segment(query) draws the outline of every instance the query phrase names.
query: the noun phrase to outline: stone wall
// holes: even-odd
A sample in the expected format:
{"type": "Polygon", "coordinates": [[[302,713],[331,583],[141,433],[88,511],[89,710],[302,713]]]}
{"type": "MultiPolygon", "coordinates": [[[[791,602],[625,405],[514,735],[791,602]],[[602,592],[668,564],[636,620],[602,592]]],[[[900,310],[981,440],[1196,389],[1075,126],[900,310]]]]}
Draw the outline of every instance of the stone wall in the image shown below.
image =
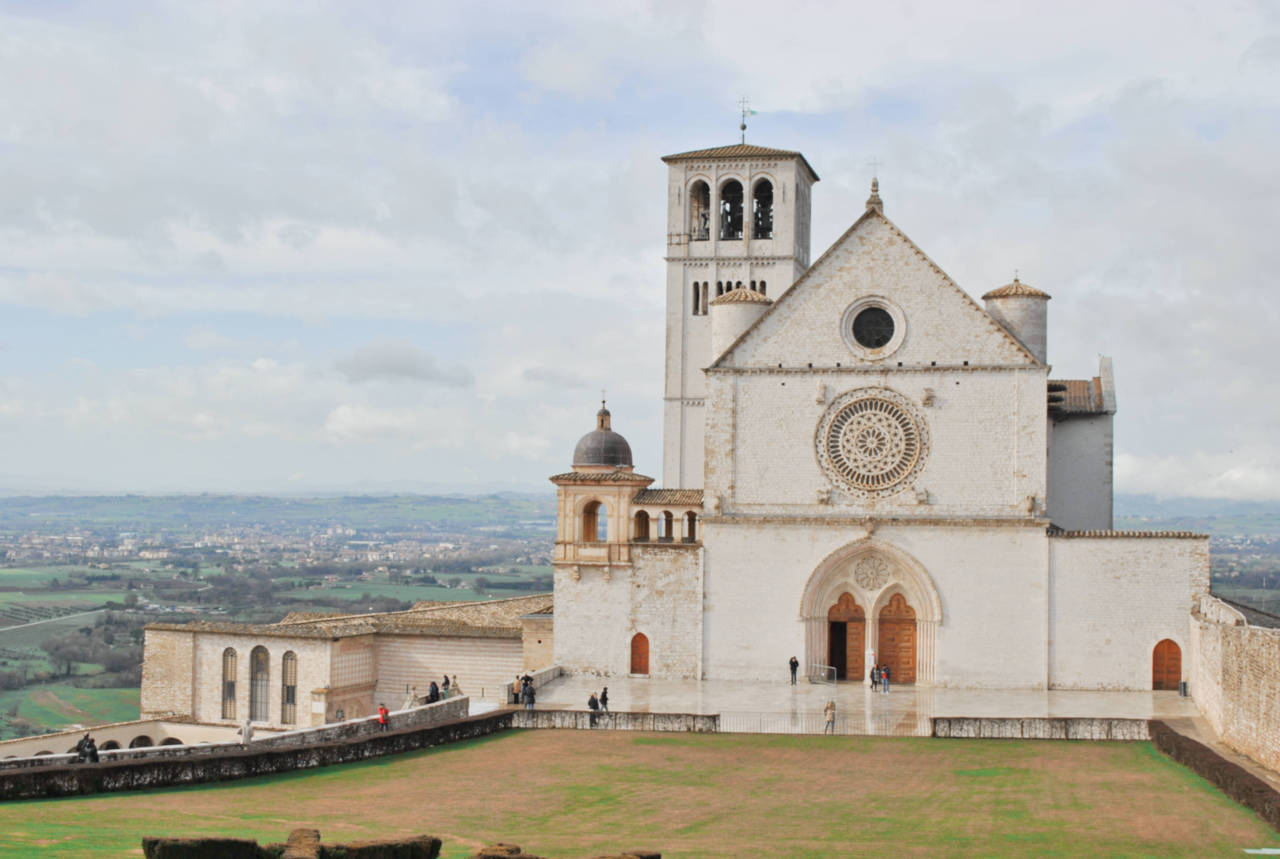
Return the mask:
{"type": "Polygon", "coordinates": [[[216,782],[288,772],[362,760],[427,748],[511,729],[511,713],[498,713],[441,725],[372,734],[320,744],[295,747],[222,751],[218,754],[156,757],[95,764],[0,770],[0,800],[44,798],[216,782]]]}
{"type": "Polygon", "coordinates": [[[1195,639],[1191,679],[1191,692],[1202,712],[1220,739],[1233,749],[1274,770],[1280,770],[1280,629],[1251,626],[1241,614],[1215,598],[1204,596],[1192,618],[1192,633],[1195,639]]]}
{"type": "Polygon", "coordinates": [[[1078,416],[1050,424],[1048,460],[1048,515],[1055,525],[1066,530],[1110,530],[1113,526],[1113,416],[1109,414],[1078,416]]]}
{"type": "Polygon", "coordinates": [[[939,738],[1086,740],[1101,741],[1136,741],[1149,739],[1148,721],[1141,719],[1109,718],[989,718],[938,717],[933,719],[932,736],[939,738]]]}
{"type": "Polygon", "coordinates": [[[549,614],[521,618],[523,667],[526,670],[538,670],[554,665],[554,617],[549,614]]]}
{"type": "Polygon", "coordinates": [[[1111,536],[1050,536],[1051,593],[1049,679],[1051,689],[1152,690],[1152,658],[1156,644],[1170,638],[1181,649],[1184,679],[1189,675],[1191,659],[1190,612],[1198,595],[1207,592],[1209,580],[1209,549],[1207,537],[1126,536],[1121,532],[1111,536]]]}
{"type": "Polygon", "coordinates": [[[500,698],[500,687],[523,668],[522,642],[519,636],[491,638],[381,634],[377,636],[378,672],[375,696],[390,707],[397,707],[404,700],[406,687],[416,687],[419,696],[425,696],[430,682],[442,683],[445,674],[456,675],[465,695],[492,700],[500,698]]]}
{"type": "Polygon", "coordinates": [[[666,713],[625,712],[593,713],[589,711],[551,710],[538,710],[533,711],[517,710],[512,715],[512,727],[526,729],[542,729],[613,730],[626,731],[714,733],[719,731],[719,715],[666,713]]]}

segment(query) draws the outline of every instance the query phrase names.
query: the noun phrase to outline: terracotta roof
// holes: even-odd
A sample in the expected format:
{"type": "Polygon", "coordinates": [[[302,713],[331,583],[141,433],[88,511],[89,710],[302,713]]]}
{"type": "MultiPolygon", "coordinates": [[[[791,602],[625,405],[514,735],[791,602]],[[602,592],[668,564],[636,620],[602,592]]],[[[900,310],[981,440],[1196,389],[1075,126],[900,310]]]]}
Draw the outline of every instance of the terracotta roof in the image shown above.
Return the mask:
{"type": "Polygon", "coordinates": [[[983,300],[994,298],[1013,297],[1038,297],[1050,300],[1051,296],[1044,292],[1021,282],[1015,277],[1013,282],[988,292],[981,296],[983,300]]]}
{"type": "Polygon", "coordinates": [[[575,471],[554,475],[548,479],[555,484],[568,483],[626,483],[646,485],[653,482],[654,478],[632,472],[615,469],[610,471],[598,472],[589,472],[575,471]]]}
{"type": "Polygon", "coordinates": [[[1208,539],[1208,535],[1189,531],[1128,531],[1106,530],[1064,530],[1052,525],[1047,532],[1050,537],[1061,538],[1151,539],[1208,539]]]}
{"type": "Polygon", "coordinates": [[[1049,380],[1048,385],[1048,409],[1050,413],[1058,415],[1094,415],[1107,413],[1103,400],[1101,380],[1099,376],[1089,380],[1049,380]]]}
{"type": "Polygon", "coordinates": [[[661,160],[666,163],[699,160],[718,160],[752,158],[797,158],[802,162],[812,177],[814,182],[819,181],[818,175],[800,152],[760,146],[750,144],[740,143],[662,156],[661,160]]]}
{"type": "Polygon", "coordinates": [[[744,287],[732,289],[711,301],[710,306],[735,303],[753,303],[769,305],[773,303],[772,299],[759,292],[744,287]]]}
{"type": "Polygon", "coordinates": [[[701,506],[703,502],[703,489],[643,489],[632,498],[632,503],[639,505],[701,506]]]}

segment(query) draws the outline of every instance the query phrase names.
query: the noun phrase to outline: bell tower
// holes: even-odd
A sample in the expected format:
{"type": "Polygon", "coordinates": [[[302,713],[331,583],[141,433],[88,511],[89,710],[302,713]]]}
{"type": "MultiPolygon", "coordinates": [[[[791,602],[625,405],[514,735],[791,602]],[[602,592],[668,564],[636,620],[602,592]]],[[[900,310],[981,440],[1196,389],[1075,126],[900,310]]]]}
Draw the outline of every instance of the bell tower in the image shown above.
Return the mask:
{"type": "Polygon", "coordinates": [[[714,361],[710,319],[715,299],[735,289],[751,290],[776,301],[810,265],[810,190],[818,177],[801,153],[742,143],[666,156],[662,159],[668,166],[666,349],[664,405],[663,485],[668,488],[699,488],[703,487],[705,386],[703,370],[714,361]]]}

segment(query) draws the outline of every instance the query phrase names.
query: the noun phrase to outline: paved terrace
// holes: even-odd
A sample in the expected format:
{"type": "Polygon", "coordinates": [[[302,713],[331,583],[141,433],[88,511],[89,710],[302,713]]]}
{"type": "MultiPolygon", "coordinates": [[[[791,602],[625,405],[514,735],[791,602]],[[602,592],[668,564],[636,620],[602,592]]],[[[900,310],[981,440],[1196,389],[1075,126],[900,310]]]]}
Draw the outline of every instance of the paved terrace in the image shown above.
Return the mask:
{"type": "Polygon", "coordinates": [[[1006,718],[1065,717],[1151,719],[1194,719],[1199,715],[1193,700],[1171,692],[1118,692],[950,689],[893,685],[886,695],[859,683],[812,684],[802,678],[794,688],[786,681],[784,664],[781,681],[759,683],[561,676],[538,690],[537,708],[585,710],[588,696],[608,685],[610,710],[618,711],[721,714],[721,730],[739,732],[790,733],[819,733],[823,727],[822,709],[828,699],[836,702],[839,733],[896,736],[929,736],[932,717],[991,717],[1006,718]]]}

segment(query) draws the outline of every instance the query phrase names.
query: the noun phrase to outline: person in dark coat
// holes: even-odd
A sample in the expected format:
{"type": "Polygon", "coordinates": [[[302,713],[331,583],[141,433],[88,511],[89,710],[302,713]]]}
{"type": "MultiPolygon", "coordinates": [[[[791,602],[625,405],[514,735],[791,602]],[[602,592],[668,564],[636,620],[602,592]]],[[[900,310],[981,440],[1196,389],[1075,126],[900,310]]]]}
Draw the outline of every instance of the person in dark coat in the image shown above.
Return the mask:
{"type": "Polygon", "coordinates": [[[880,665],[874,665],[871,670],[872,691],[878,691],[880,682],[880,665]]]}
{"type": "Polygon", "coordinates": [[[599,701],[595,692],[592,692],[588,698],[587,707],[593,712],[599,711],[599,701]]]}
{"type": "Polygon", "coordinates": [[[608,691],[607,686],[603,688],[599,698],[600,709],[604,712],[608,713],[608,691]]]}
{"type": "Polygon", "coordinates": [[[428,691],[427,703],[437,703],[440,699],[440,692],[438,684],[434,681],[431,681],[428,691]]]}
{"type": "Polygon", "coordinates": [[[791,685],[797,685],[797,675],[799,664],[798,658],[793,655],[789,660],[790,680],[791,685]]]}
{"type": "Polygon", "coordinates": [[[524,704],[525,710],[533,711],[536,699],[536,694],[532,683],[531,682],[524,685],[521,694],[521,698],[524,704]]]}

